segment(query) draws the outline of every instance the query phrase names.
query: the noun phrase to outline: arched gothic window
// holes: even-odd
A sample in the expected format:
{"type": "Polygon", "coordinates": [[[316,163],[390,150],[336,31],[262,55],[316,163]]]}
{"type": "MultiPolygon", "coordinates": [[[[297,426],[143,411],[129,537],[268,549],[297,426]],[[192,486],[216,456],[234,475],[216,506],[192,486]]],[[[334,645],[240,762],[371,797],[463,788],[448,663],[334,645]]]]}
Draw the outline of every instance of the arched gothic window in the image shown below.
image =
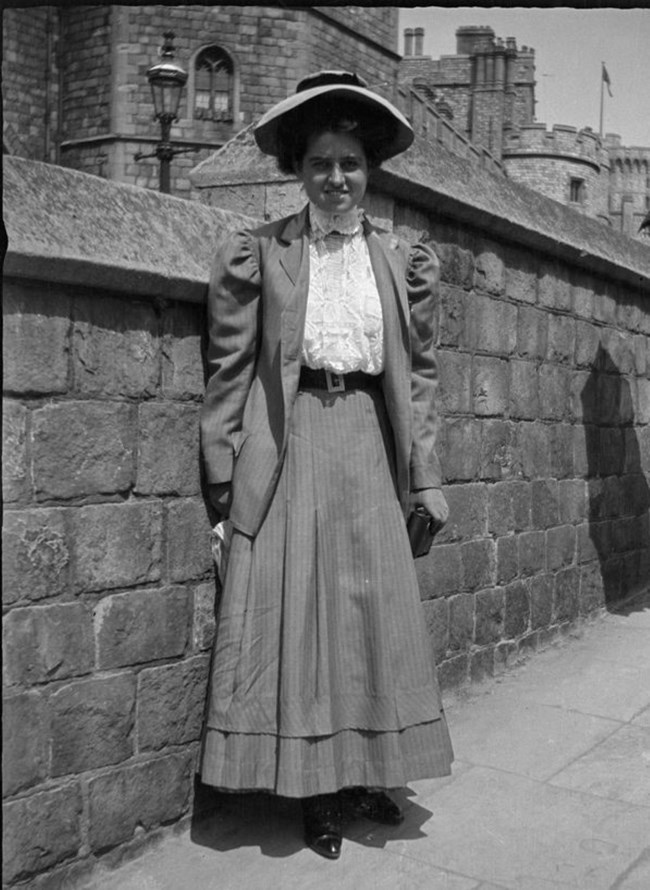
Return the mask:
{"type": "Polygon", "coordinates": [[[209,120],[221,122],[233,122],[233,63],[228,54],[219,46],[213,45],[202,49],[196,57],[194,68],[195,79],[194,84],[194,119],[209,120]]]}

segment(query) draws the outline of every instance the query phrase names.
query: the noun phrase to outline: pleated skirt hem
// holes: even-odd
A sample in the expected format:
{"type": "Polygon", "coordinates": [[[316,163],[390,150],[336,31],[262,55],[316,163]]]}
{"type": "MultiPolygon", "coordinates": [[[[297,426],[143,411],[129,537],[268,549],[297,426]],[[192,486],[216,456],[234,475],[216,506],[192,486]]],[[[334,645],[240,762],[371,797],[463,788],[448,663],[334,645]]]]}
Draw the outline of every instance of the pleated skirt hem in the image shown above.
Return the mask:
{"type": "Polygon", "coordinates": [[[202,766],[202,781],[222,791],[265,791],[285,797],[301,798],[318,794],[332,793],[346,787],[362,785],[366,787],[397,788],[419,779],[450,775],[453,753],[446,722],[444,717],[396,731],[378,732],[359,730],[344,730],[327,737],[289,738],[266,734],[226,733],[210,728],[205,733],[202,766]]]}

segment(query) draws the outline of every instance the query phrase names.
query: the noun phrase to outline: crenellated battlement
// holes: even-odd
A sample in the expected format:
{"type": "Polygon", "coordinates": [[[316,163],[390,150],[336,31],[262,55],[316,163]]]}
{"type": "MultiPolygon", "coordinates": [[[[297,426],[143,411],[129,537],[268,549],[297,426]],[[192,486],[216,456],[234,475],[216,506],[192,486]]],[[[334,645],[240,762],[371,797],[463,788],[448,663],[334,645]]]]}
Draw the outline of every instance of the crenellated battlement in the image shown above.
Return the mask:
{"type": "Polygon", "coordinates": [[[579,129],[572,126],[557,124],[548,130],[545,123],[534,123],[506,130],[504,134],[503,153],[505,157],[539,154],[546,155],[555,155],[559,158],[569,158],[591,163],[598,167],[608,166],[608,153],[599,136],[590,128],[579,129]]]}

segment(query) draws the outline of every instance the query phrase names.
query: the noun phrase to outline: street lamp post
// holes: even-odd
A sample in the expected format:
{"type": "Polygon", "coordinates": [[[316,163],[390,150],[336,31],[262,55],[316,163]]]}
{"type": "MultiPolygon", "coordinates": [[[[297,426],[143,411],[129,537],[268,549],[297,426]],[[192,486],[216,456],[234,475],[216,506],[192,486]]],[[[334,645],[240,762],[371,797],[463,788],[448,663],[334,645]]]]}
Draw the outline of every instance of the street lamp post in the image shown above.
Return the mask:
{"type": "Polygon", "coordinates": [[[170,163],[175,155],[190,151],[198,151],[196,147],[174,149],[170,140],[172,122],[178,119],[178,110],[183,88],[187,80],[187,73],[173,61],[175,50],[173,42],[175,36],[172,31],[165,31],[164,36],[164,43],[160,52],[162,60],[147,70],[147,78],[151,88],[154,107],[154,119],[159,121],[161,129],[161,138],[154,152],[150,154],[135,153],[135,161],[155,157],[160,161],[159,188],[162,193],[170,194],[170,163]]]}

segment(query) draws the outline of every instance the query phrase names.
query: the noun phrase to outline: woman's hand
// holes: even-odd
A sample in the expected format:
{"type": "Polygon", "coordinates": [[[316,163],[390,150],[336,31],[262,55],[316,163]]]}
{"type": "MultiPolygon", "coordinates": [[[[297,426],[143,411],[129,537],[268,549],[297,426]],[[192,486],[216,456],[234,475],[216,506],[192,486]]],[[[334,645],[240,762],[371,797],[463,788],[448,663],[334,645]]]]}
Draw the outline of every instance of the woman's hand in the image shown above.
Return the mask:
{"type": "Polygon", "coordinates": [[[431,516],[435,520],[443,525],[447,522],[449,515],[449,508],[445,498],[441,490],[436,488],[422,489],[411,492],[410,497],[410,505],[412,510],[417,506],[422,506],[431,516]]]}

